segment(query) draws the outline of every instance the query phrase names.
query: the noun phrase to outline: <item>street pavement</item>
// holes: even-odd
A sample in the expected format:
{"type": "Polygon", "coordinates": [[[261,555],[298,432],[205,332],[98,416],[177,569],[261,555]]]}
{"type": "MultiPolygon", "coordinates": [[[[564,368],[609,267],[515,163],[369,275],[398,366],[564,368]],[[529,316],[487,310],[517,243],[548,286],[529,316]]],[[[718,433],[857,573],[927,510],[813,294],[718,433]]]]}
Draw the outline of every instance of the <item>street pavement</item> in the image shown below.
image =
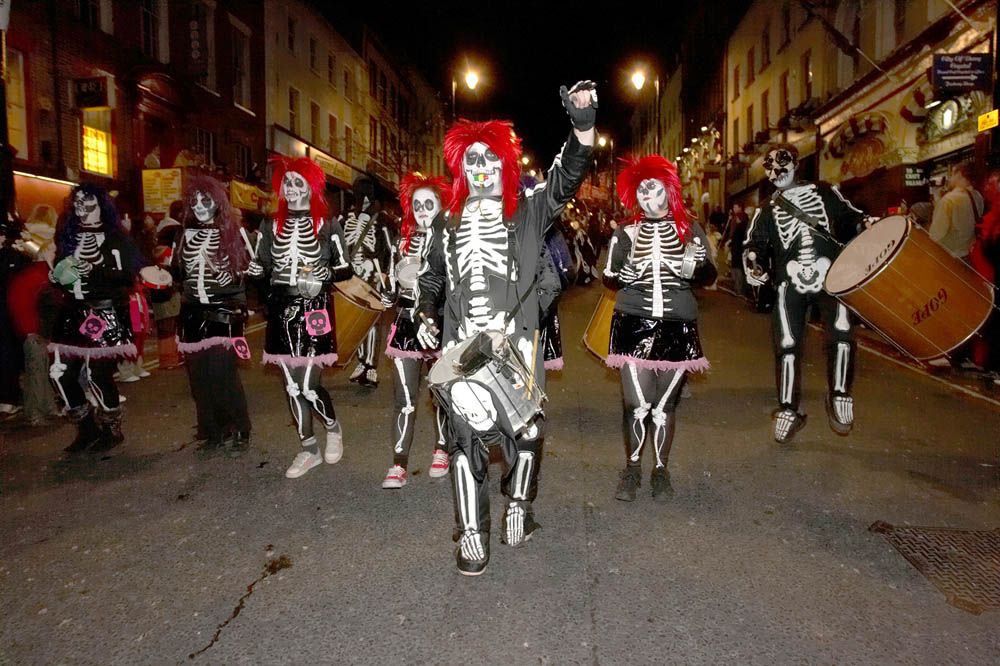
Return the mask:
{"type": "MultiPolygon", "coordinates": [[[[571,290],[562,303],[566,369],[549,377],[549,429],[535,514],[543,527],[525,547],[514,550],[492,539],[492,561],[481,578],[460,577],[454,566],[450,487],[427,476],[434,436],[428,400],[421,402],[408,487],[383,491],[379,485],[391,459],[389,436],[392,381],[383,360],[380,387],[372,393],[347,382],[345,370],[326,376],[345,434],[345,458],[290,481],[282,475],[298,449],[279,376],[253,365],[243,371],[255,427],[252,451],[242,459],[197,460],[191,443],[194,412],[183,371],[156,371],[151,378],[125,386],[127,442],[109,458],[60,462],[60,451],[72,436],[69,425],[5,432],[0,457],[0,664],[405,664],[1000,664],[1000,615],[960,611],[869,527],[873,522],[990,530],[1000,523],[1000,408],[870,354],[860,353],[856,387],[858,426],[848,438],[831,433],[823,410],[824,364],[820,336],[813,332],[807,346],[804,406],[810,422],[791,444],[777,446],[770,437],[773,383],[768,321],[723,292],[702,293],[702,335],[713,370],[691,382],[692,396],[681,403],[670,467],[677,497],[663,504],[648,496],[649,457],[638,501],[618,502],[612,497],[624,459],[618,377],[586,352],[579,341],[600,292],[594,287],[571,290]]],[[[501,508],[496,465],[491,470],[496,525],[501,508]]],[[[250,336],[259,356],[262,335],[250,336]]]]}

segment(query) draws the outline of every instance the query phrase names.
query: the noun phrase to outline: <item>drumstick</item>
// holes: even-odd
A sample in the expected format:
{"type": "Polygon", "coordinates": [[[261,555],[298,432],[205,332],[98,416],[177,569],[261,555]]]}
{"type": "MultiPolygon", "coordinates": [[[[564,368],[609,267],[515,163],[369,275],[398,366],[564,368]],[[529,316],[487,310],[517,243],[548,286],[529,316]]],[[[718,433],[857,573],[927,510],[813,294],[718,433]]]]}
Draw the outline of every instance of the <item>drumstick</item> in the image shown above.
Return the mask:
{"type": "MultiPolygon", "coordinates": [[[[251,245],[251,243],[245,229],[240,227],[239,231],[246,245],[248,251],[252,259],[256,259],[256,252],[257,248],[251,245]]],[[[258,241],[259,244],[259,238],[258,241]]]]}
{"type": "Polygon", "coordinates": [[[528,382],[528,395],[532,394],[534,390],[536,366],[537,349],[539,336],[539,330],[537,327],[534,332],[534,336],[532,346],[531,363],[530,374],[528,382]]]}

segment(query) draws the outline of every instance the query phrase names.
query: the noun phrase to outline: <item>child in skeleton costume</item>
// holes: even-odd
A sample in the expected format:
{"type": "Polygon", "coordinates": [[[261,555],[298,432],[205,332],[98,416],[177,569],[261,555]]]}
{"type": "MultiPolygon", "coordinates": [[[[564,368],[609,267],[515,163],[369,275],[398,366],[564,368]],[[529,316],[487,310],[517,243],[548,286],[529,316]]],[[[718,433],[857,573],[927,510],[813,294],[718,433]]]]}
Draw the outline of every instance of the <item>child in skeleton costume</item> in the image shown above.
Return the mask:
{"type": "Polygon", "coordinates": [[[238,368],[238,357],[248,358],[250,353],[243,333],[247,316],[246,297],[243,279],[250,257],[239,222],[234,214],[225,190],[219,181],[207,175],[198,175],[191,178],[186,187],[183,229],[173,254],[175,269],[182,286],[182,300],[178,328],[178,350],[184,355],[198,420],[198,431],[207,438],[199,449],[199,456],[206,457],[222,452],[224,443],[230,456],[239,457],[249,448],[250,424],[245,395],[238,368]]]}
{"type": "MultiPolygon", "coordinates": [[[[408,482],[407,465],[415,428],[415,413],[421,375],[438,354],[436,350],[424,350],[417,340],[413,317],[414,295],[413,288],[399,283],[394,269],[390,274],[390,289],[387,295],[394,300],[396,316],[389,333],[385,352],[395,371],[394,407],[391,434],[393,445],[393,463],[381,484],[384,489],[398,489],[408,482]]],[[[428,241],[434,220],[450,202],[451,183],[443,177],[426,177],[418,172],[405,175],[400,184],[400,202],[403,213],[401,232],[394,253],[394,266],[414,263],[418,265],[429,245],[428,241]]],[[[438,478],[448,474],[449,456],[445,449],[443,418],[443,411],[436,407],[438,438],[429,470],[429,477],[438,478]]]]}
{"type": "Polygon", "coordinates": [[[775,194],[757,210],[747,230],[743,259],[747,282],[752,286],[761,286],[770,278],[760,265],[766,258],[773,258],[777,300],[773,312],[773,331],[779,408],[775,411],[774,440],[786,443],[805,425],[806,417],[799,410],[801,387],[801,358],[807,313],[814,303],[821,309],[826,330],[828,391],[826,403],[829,424],[837,434],[846,435],[852,429],[854,417],[851,390],[853,379],[855,348],[851,321],[846,307],[822,290],[826,274],[843,245],[857,234],[866,216],[846,200],[835,187],[825,183],[805,183],[796,179],[797,151],[792,145],[773,146],[766,154],[763,164],[768,178],[777,188],[775,194]]]}
{"type": "MultiPolygon", "coordinates": [[[[539,328],[539,300],[535,284],[544,236],[558,212],[576,192],[585,175],[591,158],[597,101],[594,83],[584,80],[568,92],[564,86],[560,92],[574,129],[550,171],[545,183],[518,196],[520,142],[509,123],[458,121],[445,135],[444,154],[454,179],[451,218],[436,226],[419,276],[416,312],[420,324],[416,335],[424,348],[434,348],[441,333],[444,350],[484,331],[499,331],[533,371],[535,382],[544,388],[543,360],[534,340],[539,328]],[[442,318],[436,314],[440,300],[445,301],[442,318]]],[[[457,563],[461,574],[476,575],[483,571],[489,560],[490,517],[487,478],[489,458],[487,444],[499,440],[507,468],[500,487],[507,500],[503,518],[503,541],[515,547],[525,543],[535,528],[531,503],[536,495],[543,433],[540,418],[516,438],[502,407],[498,409],[491,394],[481,385],[460,379],[451,385],[449,395],[436,395],[448,413],[448,438],[456,517],[457,563]]]]}
{"type": "Polygon", "coordinates": [[[255,259],[249,264],[248,275],[254,278],[269,274],[270,290],[263,362],[279,366],[283,373],[290,406],[302,447],[285,475],[296,479],[323,462],[336,463],[343,454],[342,433],[329,394],[321,384],[322,369],[335,363],[337,358],[329,293],[329,283],[349,278],[351,273],[340,223],[329,221],[327,205],[323,196],[325,177],[320,167],[308,158],[275,158],[272,188],[279,193],[277,214],[273,223],[263,225],[255,259]],[[325,450],[321,456],[313,429],[313,411],[326,430],[325,450]]]}
{"type": "MultiPolygon", "coordinates": [[[[388,217],[382,213],[377,204],[372,205],[365,196],[359,214],[350,213],[344,221],[344,232],[352,269],[356,275],[385,297],[384,302],[392,301],[385,294],[390,290],[386,277],[392,273],[393,238],[387,221],[388,217]]],[[[377,387],[377,367],[380,344],[381,318],[371,326],[357,352],[358,364],[349,377],[350,381],[372,388],[377,387]]]]}
{"type": "Polygon", "coordinates": [[[611,240],[604,278],[607,287],[618,290],[610,327],[608,366],[620,369],[624,407],[623,423],[626,434],[626,462],[615,497],[620,500],[632,502],[641,483],[641,456],[651,420],[654,464],[650,479],[652,496],[668,500],[673,493],[666,467],[674,435],[676,410],[688,371],[707,371],[709,364],[702,351],[697,323],[698,307],[691,287],[714,281],[717,271],[707,256],[708,240],[699,223],[690,221],[683,205],[679,178],[673,164],[659,155],[643,157],[624,168],[617,180],[618,195],[626,209],[640,208],[635,221],[618,227],[611,240]]]}
{"type": "Polygon", "coordinates": [[[49,349],[53,354],[50,375],[71,419],[77,426],[77,436],[65,451],[72,453],[108,450],[122,443],[120,396],[113,377],[118,360],[135,359],[137,354],[130,323],[129,298],[141,261],[138,251],[124,230],[120,227],[114,206],[107,192],[93,185],[83,184],[73,189],[70,199],[70,208],[57,240],[57,260],[49,279],[65,291],[65,303],[59,312],[49,349]],[[97,402],[93,410],[84,390],[84,386],[97,402]]]}

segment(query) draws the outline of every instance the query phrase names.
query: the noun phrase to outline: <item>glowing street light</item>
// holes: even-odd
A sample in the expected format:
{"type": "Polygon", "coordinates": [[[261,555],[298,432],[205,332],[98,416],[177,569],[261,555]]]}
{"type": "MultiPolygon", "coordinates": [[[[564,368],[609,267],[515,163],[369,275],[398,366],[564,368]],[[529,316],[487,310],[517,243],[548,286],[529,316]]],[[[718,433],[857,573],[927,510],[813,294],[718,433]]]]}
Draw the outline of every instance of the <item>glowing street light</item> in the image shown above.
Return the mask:
{"type": "Polygon", "coordinates": [[[607,145],[607,140],[605,136],[601,135],[598,139],[598,145],[603,148],[607,145]]]}
{"type": "Polygon", "coordinates": [[[530,157],[526,155],[523,155],[521,159],[522,164],[526,166],[530,163],[530,157]]]}
{"type": "Polygon", "coordinates": [[[641,90],[643,87],[646,79],[644,74],[641,70],[637,70],[632,74],[631,81],[636,90],[641,90]]]}
{"type": "Polygon", "coordinates": [[[470,69],[466,72],[465,77],[465,82],[467,86],[470,90],[475,90],[479,82],[479,76],[475,71],[470,69]]]}
{"type": "MultiPolygon", "coordinates": [[[[660,154],[660,105],[661,101],[660,96],[660,83],[658,74],[654,75],[655,103],[655,110],[654,108],[655,121],[654,152],[660,154]]],[[[631,82],[637,91],[641,91],[646,81],[646,73],[641,69],[636,69],[631,76],[631,82]]]]}
{"type": "Polygon", "coordinates": [[[701,126],[700,131],[703,132],[707,132],[709,128],[707,127],[709,126],[701,126]]]}

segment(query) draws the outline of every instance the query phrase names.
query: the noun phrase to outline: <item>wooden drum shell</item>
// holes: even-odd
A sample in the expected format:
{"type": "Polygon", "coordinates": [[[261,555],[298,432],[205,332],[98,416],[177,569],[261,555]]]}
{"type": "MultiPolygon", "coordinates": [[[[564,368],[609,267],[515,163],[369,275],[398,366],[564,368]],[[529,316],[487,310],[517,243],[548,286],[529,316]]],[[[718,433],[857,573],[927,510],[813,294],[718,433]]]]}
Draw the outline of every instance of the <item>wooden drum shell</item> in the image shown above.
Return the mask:
{"type": "Polygon", "coordinates": [[[603,360],[607,357],[609,350],[611,321],[616,301],[616,292],[603,287],[601,296],[583,337],[584,346],[592,353],[603,360]]]}

